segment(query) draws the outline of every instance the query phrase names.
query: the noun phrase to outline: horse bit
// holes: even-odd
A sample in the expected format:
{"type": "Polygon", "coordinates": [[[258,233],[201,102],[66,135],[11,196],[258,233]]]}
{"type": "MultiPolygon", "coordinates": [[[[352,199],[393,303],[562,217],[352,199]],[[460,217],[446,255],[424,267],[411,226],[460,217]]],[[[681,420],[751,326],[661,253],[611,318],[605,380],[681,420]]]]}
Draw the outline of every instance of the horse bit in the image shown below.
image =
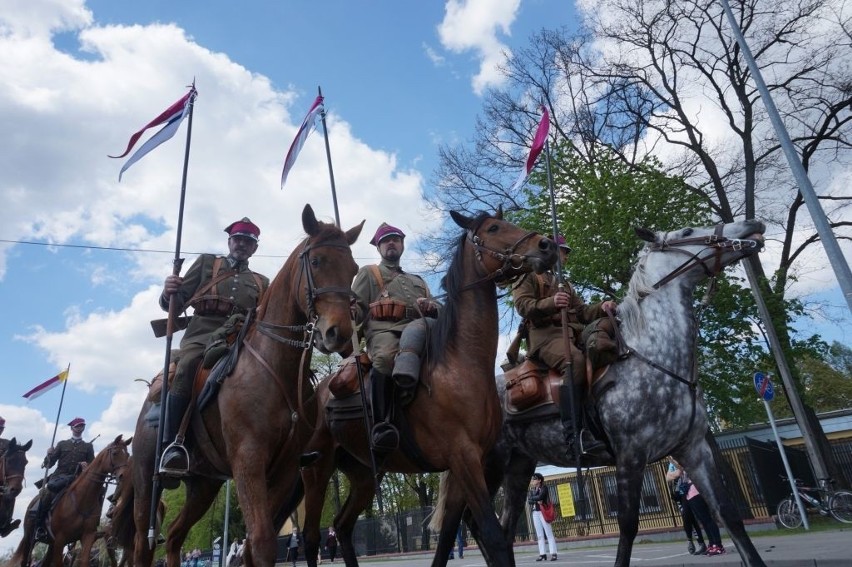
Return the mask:
{"type": "Polygon", "coordinates": [[[473,244],[475,256],[480,263],[484,264],[483,257],[483,252],[503,263],[499,268],[476,281],[463,287],[462,290],[469,289],[483,282],[496,281],[503,283],[514,281],[521,275],[520,271],[523,267],[524,263],[529,256],[516,253],[516,249],[524,242],[530,238],[539,235],[533,231],[526,232],[513,244],[502,251],[488,246],[483,238],[476,234],[480,227],[473,230],[467,229],[467,239],[473,244]]]}

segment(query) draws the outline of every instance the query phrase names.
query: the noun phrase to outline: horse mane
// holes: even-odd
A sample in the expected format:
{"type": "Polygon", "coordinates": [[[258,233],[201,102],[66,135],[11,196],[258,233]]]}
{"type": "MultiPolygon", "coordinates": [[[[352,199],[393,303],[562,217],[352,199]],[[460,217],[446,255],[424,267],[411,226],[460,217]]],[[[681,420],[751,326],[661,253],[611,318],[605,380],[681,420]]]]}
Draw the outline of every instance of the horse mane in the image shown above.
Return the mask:
{"type": "Polygon", "coordinates": [[[441,281],[441,287],[445,292],[446,300],[430,335],[429,349],[430,364],[440,364],[446,356],[448,345],[453,344],[458,327],[458,321],[460,316],[458,302],[463,285],[464,269],[464,245],[466,241],[468,232],[475,232],[485,220],[493,216],[486,212],[479,212],[472,222],[472,228],[463,231],[457,239],[456,248],[446,274],[441,281]]]}
{"type": "Polygon", "coordinates": [[[627,294],[618,307],[618,315],[622,321],[622,331],[626,333],[639,333],[646,323],[640,305],[641,299],[654,291],[653,285],[649,280],[645,265],[651,249],[646,245],[641,251],[629,283],[627,294]]]}

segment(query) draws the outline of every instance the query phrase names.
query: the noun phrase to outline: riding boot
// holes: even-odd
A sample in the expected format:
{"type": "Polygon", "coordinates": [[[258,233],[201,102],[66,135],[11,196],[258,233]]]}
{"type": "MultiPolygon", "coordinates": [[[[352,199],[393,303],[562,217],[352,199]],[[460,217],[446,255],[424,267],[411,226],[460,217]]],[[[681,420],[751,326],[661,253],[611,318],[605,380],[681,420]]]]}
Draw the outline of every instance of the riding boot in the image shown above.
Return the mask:
{"type": "Polygon", "coordinates": [[[190,399],[186,396],[182,396],[169,393],[167,399],[166,416],[163,443],[166,447],[162,455],[159,472],[167,476],[185,476],[188,472],[188,454],[182,443],[178,443],[176,438],[181,422],[188,407],[190,399]]]}
{"type": "Polygon", "coordinates": [[[372,443],[374,451],[380,454],[386,454],[391,452],[399,446],[399,433],[396,427],[390,423],[391,413],[391,401],[388,397],[388,376],[373,368],[371,372],[372,390],[372,408],[373,414],[372,443]]]}
{"type": "Polygon", "coordinates": [[[585,387],[582,383],[573,385],[573,396],[575,421],[580,430],[579,438],[580,442],[580,454],[596,456],[607,452],[606,445],[602,442],[594,437],[592,433],[585,425],[586,422],[584,408],[585,387]]]}
{"type": "Polygon", "coordinates": [[[54,495],[49,489],[42,489],[35,511],[34,524],[34,537],[36,541],[42,541],[47,539],[46,521],[49,510],[53,501],[54,495]]]}

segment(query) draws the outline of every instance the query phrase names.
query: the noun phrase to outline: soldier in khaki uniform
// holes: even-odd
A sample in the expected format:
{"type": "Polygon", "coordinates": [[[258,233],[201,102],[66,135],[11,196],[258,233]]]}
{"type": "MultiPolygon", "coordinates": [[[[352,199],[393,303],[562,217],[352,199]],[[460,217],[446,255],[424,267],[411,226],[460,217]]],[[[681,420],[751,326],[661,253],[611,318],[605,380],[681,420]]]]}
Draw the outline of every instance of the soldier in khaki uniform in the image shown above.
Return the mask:
{"type": "MultiPolygon", "coordinates": [[[[563,373],[567,372],[568,359],[562,332],[562,309],[567,310],[569,331],[574,346],[571,350],[573,367],[572,383],[574,390],[574,410],[581,424],[582,406],[585,395],[585,358],[580,338],[585,326],[605,316],[607,311],[615,312],[616,304],[612,301],[586,305],[567,280],[563,278],[564,290],[559,290],[557,277],[553,270],[540,275],[529,273],[522,277],[513,289],[512,295],[517,311],[528,323],[528,357],[535,359],[563,373]]],[[[586,452],[602,448],[603,444],[593,438],[588,430],[582,429],[581,444],[586,452]]],[[[561,235],[557,239],[560,251],[561,265],[564,266],[571,249],[561,235]]]]}
{"type": "Polygon", "coordinates": [[[173,444],[181,421],[190,401],[193,379],[211,335],[222,327],[231,316],[246,313],[257,306],[269,284],[268,278],[249,269],[248,260],[257,251],[260,229],[246,217],[225,228],[228,238],[229,255],[225,256],[202,254],[191,266],[184,277],[169,275],[166,279],[159,303],[163,310],[168,311],[170,298],[174,296],[177,303],[177,313],[193,306],[194,312],[180,344],[176,373],[168,395],[164,443],[166,447],[161,462],[161,472],[179,476],[187,471],[188,465],[184,449],[173,444]]]}
{"type": "Polygon", "coordinates": [[[44,539],[44,520],[57,494],[71,483],[78,473],[94,460],[95,455],[92,443],[83,440],[82,435],[86,425],[85,419],[76,417],[67,424],[71,427],[72,437],[58,442],[55,447],[49,448],[41,468],[49,469],[56,464],[56,469],[48,476],[46,486],[42,488],[41,495],[37,510],[36,523],[36,539],[44,539]]]}
{"type": "Polygon", "coordinates": [[[356,324],[363,330],[369,355],[373,366],[371,373],[374,426],[372,433],[374,450],[381,453],[388,453],[398,447],[399,437],[397,429],[390,422],[390,401],[392,397],[392,383],[388,379],[392,372],[394,359],[399,349],[399,341],[403,330],[412,320],[421,316],[437,316],[440,305],[432,299],[427,284],[421,277],[407,273],[400,266],[400,259],[403,252],[405,235],[402,230],[382,222],[370,243],[377,247],[381,260],[378,265],[365,266],[360,269],[353,282],[352,290],[356,297],[354,309],[356,324]]]}

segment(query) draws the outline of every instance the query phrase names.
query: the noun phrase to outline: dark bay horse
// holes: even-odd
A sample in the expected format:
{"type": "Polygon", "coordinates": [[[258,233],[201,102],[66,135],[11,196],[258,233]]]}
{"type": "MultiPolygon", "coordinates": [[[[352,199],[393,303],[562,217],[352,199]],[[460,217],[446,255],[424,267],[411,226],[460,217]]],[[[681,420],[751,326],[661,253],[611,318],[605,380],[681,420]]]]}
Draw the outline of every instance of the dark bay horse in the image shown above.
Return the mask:
{"type": "MultiPolygon", "coordinates": [[[[217,398],[200,413],[195,407],[188,436],[190,456],[190,475],[184,478],[186,502],[169,528],[166,545],[168,566],[179,567],[181,547],[190,529],[211,505],[224,481],[232,476],[247,529],[249,544],[246,560],[257,566],[271,567],[276,559],[276,535],[283,522],[272,518],[300,482],[297,463],[316,421],[316,403],[310,383],[310,359],[314,346],[324,352],[338,352],[348,347],[352,332],[350,313],[351,283],[358,269],[350,248],[360,234],[364,222],[345,232],[332,224],[318,222],[309,204],[302,211],[302,225],[308,236],[298,244],[268,288],[249,329],[233,373],[223,382],[217,398]]],[[[133,564],[139,567],[152,565],[154,533],[149,533],[150,508],[157,429],[144,419],[153,405],[150,395],[139,415],[133,448],[133,484],[136,531],[133,564]]]]}
{"type": "MultiPolygon", "coordinates": [[[[88,565],[92,546],[96,538],[104,500],[108,484],[114,480],[117,482],[125,473],[129,457],[127,448],[133,438],[125,440],[120,434],[108,445],[97,454],[93,460],[58,497],[48,514],[46,522],[49,534],[43,566],[48,567],[57,567],[62,565],[63,552],[66,545],[79,540],[81,544],[80,556],[82,565],[88,565]]],[[[24,535],[9,564],[28,567],[31,552],[36,542],[33,514],[28,513],[24,523],[24,535]]],[[[38,495],[30,505],[30,510],[38,503],[38,495]]]]}
{"type": "MultiPolygon", "coordinates": [[[[634,269],[625,300],[618,307],[623,337],[632,355],[611,365],[607,373],[611,381],[606,390],[596,392],[595,404],[615,461],[591,464],[616,465],[619,537],[615,566],[628,566],[639,522],[639,502],[645,466],[671,454],[683,465],[712,509],[717,509],[746,566],[764,565],[723,485],[705,435],[708,430],[706,411],[694,367],[698,331],[693,298],[695,287],[708,277],[715,277],[726,267],[761,249],[765,227],[760,221],[749,220],[706,228],[687,228],[670,232],[652,232],[646,229],[637,230],[638,236],[647,242],[634,269]]],[[[505,499],[501,522],[510,542],[520,517],[524,513],[529,482],[537,463],[574,467],[573,451],[566,451],[566,439],[558,413],[550,417],[532,421],[505,421],[500,438],[489,458],[490,470],[496,474],[489,482],[493,494],[502,481],[505,499]]],[[[432,526],[441,533],[434,565],[445,565],[463,509],[458,484],[450,473],[443,478],[432,526]]],[[[496,383],[501,399],[507,394],[502,374],[496,383]]]]}
{"type": "MultiPolygon", "coordinates": [[[[452,218],[464,231],[459,237],[444,283],[446,302],[429,336],[416,397],[402,412],[420,456],[398,450],[390,454],[381,466],[381,471],[408,472],[451,470],[463,486],[465,502],[482,527],[482,545],[491,551],[495,565],[508,565],[508,550],[486,488],[483,458],[495,441],[501,427],[501,413],[494,380],[494,365],[498,341],[497,286],[530,271],[543,272],[556,260],[554,241],[535,233],[526,231],[502,219],[502,212],[494,216],[483,214],[471,219],[453,211],[452,218]]],[[[350,480],[350,492],[334,523],[342,555],[348,567],[358,565],[351,538],[357,517],[372,502],[375,492],[367,434],[363,419],[338,421],[324,413],[308,448],[322,454],[317,462],[303,471],[305,494],[305,516],[303,532],[308,566],[315,567],[320,537],[319,524],[328,481],[337,465],[350,480]]],[[[324,408],[329,402],[328,380],[323,380],[318,387],[319,404],[324,408]]]]}
{"type": "Polygon", "coordinates": [[[20,520],[12,521],[15,502],[23,487],[24,473],[27,463],[26,452],[32,447],[32,440],[21,446],[14,437],[8,441],[6,448],[0,456],[0,537],[5,537],[20,525],[20,520]]]}

